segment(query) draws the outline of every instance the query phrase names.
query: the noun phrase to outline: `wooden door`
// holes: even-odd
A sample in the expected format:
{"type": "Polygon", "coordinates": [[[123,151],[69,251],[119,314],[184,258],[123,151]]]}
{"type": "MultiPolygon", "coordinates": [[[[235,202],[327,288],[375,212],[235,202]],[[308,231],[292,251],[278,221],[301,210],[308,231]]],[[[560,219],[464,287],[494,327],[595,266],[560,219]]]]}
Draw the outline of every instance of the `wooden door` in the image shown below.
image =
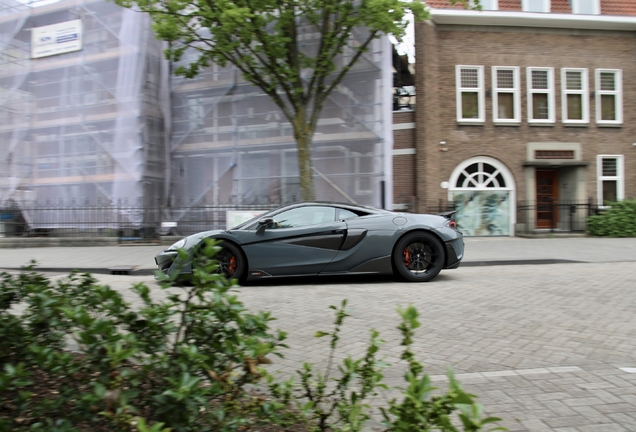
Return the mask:
{"type": "Polygon", "coordinates": [[[558,176],[556,170],[537,170],[535,175],[536,179],[536,201],[537,205],[536,224],[536,228],[555,228],[558,220],[558,206],[556,205],[558,200],[558,176]]]}

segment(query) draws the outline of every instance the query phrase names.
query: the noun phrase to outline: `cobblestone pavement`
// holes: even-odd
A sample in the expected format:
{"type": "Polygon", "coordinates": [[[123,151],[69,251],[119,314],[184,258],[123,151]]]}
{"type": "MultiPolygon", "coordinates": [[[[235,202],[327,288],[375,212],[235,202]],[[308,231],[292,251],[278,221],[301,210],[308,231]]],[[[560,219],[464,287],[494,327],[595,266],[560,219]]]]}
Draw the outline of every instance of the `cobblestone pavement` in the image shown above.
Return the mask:
{"type": "MultiPolygon", "coordinates": [[[[312,337],[317,330],[330,330],[334,314],[327,308],[347,297],[351,311],[342,333],[340,359],[345,355],[362,356],[368,340],[369,328],[377,328],[386,342],[381,351],[390,365],[385,374],[387,383],[393,387],[402,384],[403,363],[400,359],[397,307],[412,304],[419,309],[422,326],[417,331],[414,349],[436,385],[445,386],[445,367],[451,366],[466,390],[479,396],[487,414],[504,418],[502,424],[512,431],[581,431],[636,431],[636,373],[629,373],[636,365],[636,265],[632,263],[597,263],[512,266],[468,267],[442,273],[434,282],[425,284],[397,283],[390,279],[366,278],[315,281],[298,280],[250,285],[240,289],[240,297],[251,310],[270,310],[278,318],[272,326],[288,332],[289,349],[270,368],[283,376],[292,375],[304,360],[324,367],[328,353],[328,341],[312,337]]],[[[101,281],[123,291],[131,299],[127,289],[133,281],[154,284],[151,277],[97,275],[101,281]]]]}

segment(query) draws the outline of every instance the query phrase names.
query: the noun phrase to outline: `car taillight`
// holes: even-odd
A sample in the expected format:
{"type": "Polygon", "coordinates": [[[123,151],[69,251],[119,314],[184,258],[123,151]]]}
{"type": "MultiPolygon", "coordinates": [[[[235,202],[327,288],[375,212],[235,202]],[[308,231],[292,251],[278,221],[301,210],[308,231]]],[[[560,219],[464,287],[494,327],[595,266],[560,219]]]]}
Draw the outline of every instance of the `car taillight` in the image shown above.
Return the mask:
{"type": "Polygon", "coordinates": [[[457,225],[455,221],[454,220],[450,220],[448,223],[448,226],[452,227],[450,228],[456,229],[457,227],[457,225]]]}

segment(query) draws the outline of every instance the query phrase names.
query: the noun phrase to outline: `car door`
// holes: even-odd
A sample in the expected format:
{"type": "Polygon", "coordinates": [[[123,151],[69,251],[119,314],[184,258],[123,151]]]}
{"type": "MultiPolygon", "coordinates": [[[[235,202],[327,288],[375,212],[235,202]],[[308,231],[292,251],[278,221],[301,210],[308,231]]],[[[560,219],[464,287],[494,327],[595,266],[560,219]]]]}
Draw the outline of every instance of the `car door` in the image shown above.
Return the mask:
{"type": "Polygon", "coordinates": [[[266,226],[249,230],[241,239],[241,243],[249,264],[249,272],[248,277],[261,276],[305,275],[318,274],[325,266],[331,262],[342,246],[346,233],[346,223],[335,219],[336,212],[333,207],[314,205],[297,207],[272,216],[273,222],[266,226]]]}

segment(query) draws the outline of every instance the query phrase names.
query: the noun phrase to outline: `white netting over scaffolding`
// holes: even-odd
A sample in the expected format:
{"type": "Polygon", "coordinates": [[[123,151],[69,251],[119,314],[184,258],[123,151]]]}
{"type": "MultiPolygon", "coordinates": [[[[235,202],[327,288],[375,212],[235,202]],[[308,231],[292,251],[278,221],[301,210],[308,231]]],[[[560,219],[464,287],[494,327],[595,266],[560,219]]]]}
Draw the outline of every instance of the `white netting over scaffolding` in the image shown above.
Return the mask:
{"type": "MultiPolygon", "coordinates": [[[[12,0],[0,0],[0,207],[16,204],[30,229],[44,229],[71,226],[109,229],[109,223],[125,221],[134,229],[163,221],[180,222],[201,218],[201,207],[253,206],[270,207],[300,199],[298,164],[291,125],[266,94],[244,80],[235,68],[213,65],[193,80],[169,75],[174,66],[163,58],[162,44],[154,39],[148,16],[102,0],[42,0],[37,8],[12,0]],[[32,33],[50,25],[80,21],[82,49],[32,59],[32,33]]],[[[387,37],[375,41],[325,103],[313,143],[314,179],[317,199],[354,202],[377,206],[391,203],[391,50],[387,37]]],[[[351,35],[349,46],[357,46],[367,35],[360,29],[351,35]]],[[[317,43],[308,32],[304,41],[307,50],[317,43]]],[[[338,61],[344,63],[353,53],[348,48],[338,61]]],[[[215,224],[224,224],[224,219],[215,217],[215,224]]]]}
{"type": "MultiPolygon", "coordinates": [[[[172,78],[173,121],[172,125],[171,154],[172,166],[170,187],[172,203],[176,205],[210,203],[247,205],[260,204],[280,204],[301,200],[297,157],[292,126],[268,96],[244,80],[235,68],[213,65],[194,79],[172,78]]],[[[390,65],[390,46],[386,39],[378,39],[355,65],[325,104],[313,142],[314,179],[317,199],[351,202],[379,206],[381,202],[381,181],[386,180],[385,161],[391,144],[391,112],[385,110],[391,99],[386,97],[387,86],[391,86],[391,76],[385,74],[385,65],[390,65]]],[[[351,35],[350,44],[355,45],[365,38],[365,31],[356,31],[351,35]]],[[[309,49],[319,40],[307,38],[305,48],[309,49]]],[[[351,50],[346,50],[339,62],[346,61],[351,50]]],[[[186,56],[181,60],[185,64],[193,59],[186,56]]]]}
{"type": "MultiPolygon", "coordinates": [[[[11,0],[1,0],[0,85],[0,172],[0,205],[10,202],[21,203],[25,219],[35,227],[67,222],[63,211],[56,217],[41,218],[42,212],[30,212],[33,202],[48,206],[71,206],[86,207],[112,203],[113,207],[130,205],[149,200],[154,202],[163,195],[165,160],[165,146],[160,96],[162,52],[160,43],[153,38],[148,16],[105,1],[67,0],[34,8],[30,8],[11,0]],[[81,50],[32,59],[32,33],[38,28],[81,20],[81,50]]],[[[89,212],[73,216],[78,223],[93,223],[89,212]]],[[[142,214],[128,214],[131,223],[140,223],[142,214]]],[[[112,211],[112,219],[122,218],[122,212],[112,211]]]]}

